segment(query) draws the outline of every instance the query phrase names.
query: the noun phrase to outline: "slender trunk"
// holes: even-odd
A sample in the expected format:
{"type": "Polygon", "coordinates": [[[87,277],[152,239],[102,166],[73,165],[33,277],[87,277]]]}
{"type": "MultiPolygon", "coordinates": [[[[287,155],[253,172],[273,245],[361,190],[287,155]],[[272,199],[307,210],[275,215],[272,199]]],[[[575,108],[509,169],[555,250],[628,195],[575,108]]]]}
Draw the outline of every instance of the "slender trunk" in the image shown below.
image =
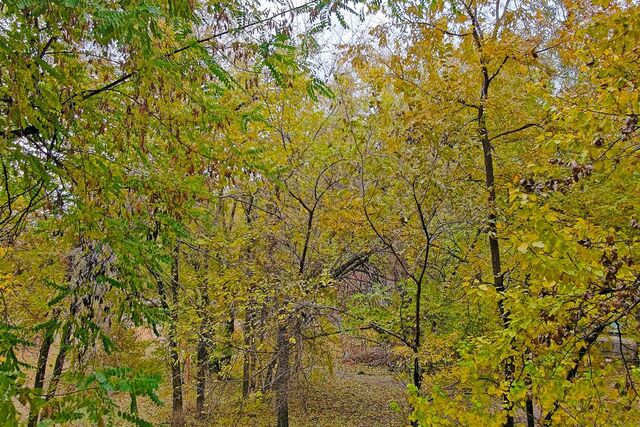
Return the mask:
{"type": "Polygon", "coordinates": [[[535,427],[535,420],[534,409],[533,400],[532,398],[529,394],[526,399],[526,411],[527,423],[527,427],[535,427]]]}
{"type": "Polygon", "coordinates": [[[43,389],[44,379],[46,374],[46,370],[51,344],[52,346],[54,335],[54,331],[52,327],[50,327],[45,330],[40,348],[37,366],[37,370],[34,381],[34,389],[43,389]]]}
{"type": "MultiPolygon", "coordinates": [[[[247,399],[249,395],[253,390],[254,386],[254,381],[252,377],[255,366],[255,350],[253,345],[254,339],[254,322],[256,301],[250,298],[245,309],[245,318],[243,336],[244,345],[243,364],[242,395],[243,399],[247,399]]],[[[247,205],[245,212],[245,218],[248,226],[252,226],[253,217],[251,213],[251,210],[254,197],[251,194],[250,199],[251,203],[247,205]]],[[[248,245],[246,252],[246,260],[250,261],[252,257],[253,249],[252,245],[248,245]]],[[[249,296],[254,293],[253,285],[249,285],[249,296]]]]}
{"type": "Polygon", "coordinates": [[[277,427],[288,427],[288,408],[289,386],[289,346],[287,328],[287,322],[285,321],[278,325],[277,336],[278,360],[275,385],[275,399],[277,418],[277,427]]]}
{"type": "Polygon", "coordinates": [[[71,323],[67,323],[64,327],[60,341],[60,348],[56,358],[52,375],[47,394],[46,399],[47,400],[51,399],[55,394],[57,390],[64,365],[66,360],[66,356],[70,345],[71,335],[72,328],[71,323]]]}
{"type": "Polygon", "coordinates": [[[177,332],[177,311],[178,297],[179,275],[179,248],[177,245],[174,250],[172,266],[171,294],[172,300],[172,306],[170,312],[169,340],[171,364],[172,386],[172,416],[171,427],[180,427],[184,424],[182,384],[182,376],[180,360],[178,351],[177,332]]]}
{"type": "Polygon", "coordinates": [[[227,376],[223,369],[231,362],[233,350],[229,343],[231,341],[235,328],[235,312],[232,306],[230,310],[229,317],[225,322],[223,331],[224,335],[224,341],[220,344],[216,346],[218,353],[221,353],[221,356],[215,358],[210,361],[210,370],[221,378],[223,379],[227,376]]]}
{"type": "Polygon", "coordinates": [[[232,305],[230,310],[229,317],[225,325],[224,332],[225,330],[225,340],[228,340],[225,344],[224,351],[224,355],[221,359],[221,367],[227,365],[231,362],[232,354],[233,350],[229,343],[230,342],[235,331],[235,310],[232,305]]]}
{"type": "Polygon", "coordinates": [[[273,371],[274,367],[277,363],[277,358],[276,358],[270,362],[267,366],[261,391],[264,393],[272,389],[273,383],[272,385],[273,371]]]}
{"type": "Polygon", "coordinates": [[[256,374],[258,371],[257,367],[259,366],[259,362],[257,354],[256,343],[255,335],[252,335],[251,340],[251,344],[249,370],[250,374],[249,383],[249,387],[250,391],[254,391],[256,389],[258,380],[257,381],[256,374]]]}
{"type": "MultiPolygon", "coordinates": [[[[44,332],[39,352],[36,375],[34,381],[34,390],[42,392],[44,385],[44,379],[46,375],[46,370],[48,362],[50,350],[54,337],[55,329],[53,323],[56,321],[57,315],[54,311],[52,319],[52,325],[46,328],[44,332]]],[[[34,427],[37,425],[39,416],[39,410],[33,402],[31,404],[28,422],[28,427],[34,427]]]]}
{"type": "Polygon", "coordinates": [[[421,389],[421,382],[422,370],[421,370],[419,358],[416,350],[416,355],[414,356],[413,377],[413,383],[415,387],[419,390],[421,389]]]}
{"type": "MultiPolygon", "coordinates": [[[[607,325],[606,323],[600,325],[592,331],[590,335],[584,340],[584,345],[581,347],[573,361],[573,365],[565,377],[566,381],[570,382],[576,377],[582,360],[589,351],[607,325]]],[[[552,409],[546,414],[542,424],[545,426],[552,426],[553,416],[560,407],[560,400],[556,400],[553,405],[552,409]]]]}
{"type": "MultiPolygon", "coordinates": [[[[242,389],[242,398],[247,399],[251,391],[250,382],[250,374],[251,376],[250,367],[250,362],[249,358],[248,351],[245,351],[243,361],[243,366],[242,389]]],[[[245,342],[245,348],[246,346],[246,340],[245,342]]]]}
{"type": "Polygon", "coordinates": [[[300,259],[299,268],[299,272],[302,277],[304,272],[307,254],[311,237],[314,216],[315,210],[315,206],[312,210],[308,210],[308,214],[307,223],[304,242],[300,259]]]}
{"type": "MultiPolygon", "coordinates": [[[[486,114],[485,110],[489,95],[489,87],[496,74],[490,77],[483,47],[483,38],[481,26],[478,21],[477,10],[473,10],[470,5],[463,4],[472,22],[472,33],[475,44],[480,57],[482,80],[480,95],[480,102],[477,107],[477,133],[482,146],[485,174],[485,182],[488,193],[488,206],[489,212],[488,216],[489,240],[494,287],[498,294],[498,310],[505,329],[510,326],[510,316],[504,305],[503,295],[505,290],[504,283],[504,274],[502,270],[497,229],[496,200],[495,180],[493,160],[493,150],[486,122],[486,114]]],[[[509,388],[503,392],[503,406],[506,413],[505,427],[514,427],[513,404],[509,397],[509,389],[513,383],[515,371],[514,357],[510,356],[506,359],[503,371],[504,378],[509,388]]]]}
{"type": "Polygon", "coordinates": [[[208,321],[207,310],[209,305],[208,282],[208,252],[205,252],[205,266],[203,278],[200,282],[201,303],[200,312],[201,319],[198,344],[197,347],[197,363],[196,386],[196,415],[201,418],[204,414],[204,408],[206,388],[206,380],[208,361],[208,354],[207,347],[210,341],[210,329],[208,321]]]}
{"type": "Polygon", "coordinates": [[[177,348],[177,343],[175,339],[176,332],[174,324],[170,328],[170,336],[169,340],[171,361],[172,391],[172,416],[171,427],[178,427],[183,425],[183,409],[182,386],[182,375],[178,351],[177,348]]]}
{"type": "MultiPolygon", "coordinates": [[[[489,193],[488,197],[489,211],[488,217],[489,241],[494,287],[499,295],[498,304],[499,315],[503,323],[505,329],[509,327],[510,323],[510,316],[504,305],[504,300],[501,298],[505,290],[504,283],[504,276],[501,265],[500,252],[497,229],[495,178],[493,164],[492,149],[486,125],[486,121],[484,109],[484,103],[487,98],[489,83],[488,70],[483,66],[483,75],[482,98],[483,103],[479,106],[477,119],[479,136],[482,144],[485,172],[486,187],[489,193]]],[[[508,389],[503,393],[503,401],[504,407],[507,412],[507,417],[505,423],[505,427],[513,427],[514,423],[513,415],[511,413],[513,405],[508,395],[508,389]]],[[[510,386],[514,379],[515,366],[513,357],[511,356],[505,360],[505,365],[503,371],[506,382],[510,386]]]]}
{"type": "Polygon", "coordinates": [[[207,359],[207,352],[205,340],[200,337],[197,348],[197,363],[196,386],[196,413],[198,417],[202,417],[204,413],[205,393],[206,387],[207,359]]]}
{"type": "Polygon", "coordinates": [[[413,376],[413,383],[417,390],[421,390],[421,384],[422,374],[420,364],[419,356],[418,354],[420,346],[421,326],[421,318],[420,314],[421,306],[422,282],[417,283],[416,294],[415,323],[414,351],[413,376]]]}
{"type": "Polygon", "coordinates": [[[253,330],[252,332],[253,313],[252,309],[247,304],[244,326],[244,343],[243,366],[242,393],[244,400],[248,397],[252,390],[252,380],[251,382],[252,369],[251,362],[253,354],[252,349],[252,338],[253,330]]]}
{"type": "Polygon", "coordinates": [[[73,326],[72,325],[72,319],[76,316],[78,303],[75,296],[71,303],[69,312],[70,316],[68,321],[63,328],[62,334],[60,340],[60,346],[58,354],[56,358],[52,375],[49,385],[47,395],[44,399],[48,400],[50,399],[55,395],[66,359],[67,353],[71,343],[71,338],[73,326]]]}
{"type": "MultiPolygon", "coordinates": [[[[504,283],[504,274],[502,270],[497,227],[495,177],[493,159],[493,151],[486,122],[485,106],[488,99],[489,88],[491,81],[487,67],[482,58],[482,85],[477,115],[478,135],[482,146],[485,174],[485,185],[488,192],[488,215],[489,241],[494,287],[499,295],[498,306],[499,315],[503,323],[503,328],[508,328],[510,324],[510,316],[504,305],[503,294],[505,290],[504,283]]],[[[514,421],[512,413],[513,404],[510,400],[508,388],[503,394],[503,401],[504,409],[508,412],[504,427],[513,427],[514,421]]],[[[505,380],[510,387],[513,382],[515,370],[514,360],[511,356],[506,359],[503,371],[505,380]]],[[[478,30],[474,29],[476,36],[478,30]]]]}
{"type": "MultiPolygon", "coordinates": [[[[535,417],[533,400],[532,391],[532,382],[530,373],[526,373],[524,379],[527,392],[525,406],[527,422],[527,427],[535,427],[535,417]]],[[[528,361],[531,362],[532,358],[532,354],[529,348],[526,352],[528,361]]],[[[524,282],[528,283],[528,274],[524,282]]]]}

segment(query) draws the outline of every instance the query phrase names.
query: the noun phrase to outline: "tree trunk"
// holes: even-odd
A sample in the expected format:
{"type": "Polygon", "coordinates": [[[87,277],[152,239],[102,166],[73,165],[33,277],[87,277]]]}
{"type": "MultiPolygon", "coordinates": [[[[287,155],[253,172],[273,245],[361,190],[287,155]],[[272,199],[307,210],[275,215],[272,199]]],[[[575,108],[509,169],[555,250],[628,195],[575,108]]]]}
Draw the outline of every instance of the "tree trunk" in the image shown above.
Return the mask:
{"type": "Polygon", "coordinates": [[[262,393],[266,393],[268,391],[272,389],[273,383],[272,379],[273,377],[273,371],[274,367],[277,363],[277,357],[273,360],[267,365],[265,374],[261,389],[262,393]]]}
{"type": "Polygon", "coordinates": [[[70,343],[71,331],[71,326],[69,322],[63,329],[63,333],[61,337],[60,348],[57,356],[55,362],[52,377],[49,386],[46,398],[48,400],[52,398],[55,395],[60,379],[65,362],[68,349],[70,343]]]}
{"type": "Polygon", "coordinates": [[[196,413],[198,417],[202,417],[204,414],[205,392],[206,386],[207,362],[207,352],[205,340],[200,338],[197,349],[197,365],[196,388],[196,413]]]}
{"type": "MultiPolygon", "coordinates": [[[[489,240],[494,287],[499,295],[503,295],[505,290],[504,283],[504,274],[501,267],[500,251],[497,230],[496,200],[495,181],[492,152],[492,148],[487,130],[484,112],[484,105],[480,105],[478,109],[478,131],[482,145],[484,162],[486,187],[488,191],[489,212],[488,216],[489,240]]],[[[514,379],[514,373],[515,369],[513,357],[509,357],[505,360],[504,373],[505,380],[510,387],[514,379]]],[[[508,389],[503,396],[504,407],[507,412],[507,418],[505,422],[505,427],[513,427],[514,423],[513,416],[510,412],[513,408],[513,403],[509,400],[508,389]]],[[[499,297],[498,302],[498,310],[505,329],[509,327],[510,323],[510,316],[504,305],[503,297],[499,297]]],[[[488,70],[483,66],[483,102],[486,100],[489,83],[488,70]]]]}
{"type": "Polygon", "coordinates": [[[182,386],[182,374],[177,345],[175,338],[176,333],[174,324],[170,328],[170,336],[169,340],[171,363],[172,387],[172,416],[171,427],[179,427],[183,425],[183,409],[182,386]]]}
{"type": "MultiPolygon", "coordinates": [[[[565,380],[570,382],[577,376],[581,361],[589,352],[594,343],[595,343],[600,335],[609,323],[604,323],[598,326],[588,335],[573,361],[573,365],[567,374],[565,380]]],[[[561,403],[560,398],[554,402],[551,410],[546,415],[542,421],[542,426],[551,426],[553,423],[553,416],[560,407],[561,403]]]]}
{"type": "Polygon", "coordinates": [[[414,357],[413,378],[413,383],[415,387],[419,390],[421,389],[422,370],[421,369],[419,359],[419,358],[416,351],[416,355],[414,357]]]}
{"type": "Polygon", "coordinates": [[[229,342],[231,341],[235,328],[235,311],[232,306],[229,313],[229,318],[225,321],[223,330],[224,336],[224,342],[223,342],[217,346],[217,352],[223,354],[220,356],[210,361],[210,370],[224,379],[225,375],[223,371],[225,366],[231,362],[233,350],[229,342]]]}
{"type": "MultiPolygon", "coordinates": [[[[420,391],[421,385],[422,374],[421,370],[419,357],[419,353],[421,334],[421,303],[422,285],[421,280],[417,283],[416,292],[415,319],[414,353],[413,382],[414,386],[420,391]]],[[[426,254],[428,255],[428,248],[426,254]]]]}
{"type": "Polygon", "coordinates": [[[252,376],[252,366],[253,350],[252,346],[253,322],[253,309],[247,305],[245,316],[244,329],[244,343],[243,366],[242,393],[243,399],[247,398],[251,392],[253,387],[251,376],[252,376]]]}
{"type": "MultiPolygon", "coordinates": [[[[477,10],[475,14],[470,5],[464,5],[472,22],[472,33],[477,50],[480,56],[481,74],[482,78],[480,96],[480,102],[477,106],[477,133],[482,146],[485,174],[485,186],[488,192],[488,217],[489,241],[494,287],[499,295],[503,295],[505,290],[504,283],[504,275],[501,265],[500,252],[497,229],[495,178],[493,160],[493,149],[486,122],[486,114],[485,110],[489,95],[489,88],[492,80],[497,74],[490,76],[485,55],[483,51],[483,40],[482,31],[478,21],[477,10]]],[[[514,427],[513,408],[513,404],[509,397],[509,388],[503,394],[503,407],[507,414],[504,427],[514,427]]],[[[503,372],[505,380],[510,388],[514,380],[515,366],[513,357],[508,357],[505,361],[503,372]]],[[[499,296],[498,303],[498,310],[505,329],[510,326],[510,316],[504,305],[504,300],[499,296]]]]}
{"type": "MultiPolygon", "coordinates": [[[[535,427],[535,417],[533,400],[532,391],[532,384],[531,375],[527,372],[524,379],[527,390],[525,405],[526,416],[527,420],[527,427],[535,427]]],[[[532,359],[532,355],[531,351],[527,348],[527,358],[530,363],[532,359]]]]}
{"type": "Polygon", "coordinates": [[[201,418],[204,414],[204,406],[206,395],[206,379],[208,367],[208,354],[207,347],[210,341],[210,329],[208,320],[207,309],[209,305],[208,284],[208,252],[205,252],[205,264],[204,275],[200,283],[201,302],[200,313],[201,319],[199,335],[199,339],[197,347],[197,364],[196,387],[196,415],[201,418]]]}
{"type": "MultiPolygon", "coordinates": [[[[488,214],[489,244],[494,286],[498,295],[503,295],[505,290],[504,283],[504,273],[502,272],[499,243],[497,231],[496,196],[493,157],[493,150],[486,122],[485,106],[488,99],[488,93],[491,80],[487,67],[482,58],[482,81],[480,101],[477,114],[478,135],[482,146],[485,175],[485,186],[488,192],[488,214]]],[[[505,380],[510,387],[514,379],[515,366],[513,357],[508,357],[505,361],[505,365],[503,369],[505,380]]],[[[509,398],[507,389],[503,395],[503,401],[504,409],[508,412],[504,427],[513,427],[514,421],[512,413],[513,405],[509,398]]],[[[510,324],[510,316],[504,305],[503,299],[499,296],[498,303],[498,310],[504,328],[508,328],[510,324]]]]}
{"type": "Polygon", "coordinates": [[[180,427],[184,425],[182,384],[182,376],[180,360],[178,351],[177,332],[177,311],[178,297],[179,275],[179,246],[176,245],[173,256],[171,288],[172,306],[170,312],[169,340],[171,364],[172,384],[172,416],[171,427],[180,427]]]}
{"type": "Polygon", "coordinates": [[[278,360],[275,385],[275,402],[277,418],[277,427],[288,427],[288,408],[289,386],[289,345],[287,327],[287,320],[278,325],[277,337],[278,360]]]}
{"type": "Polygon", "coordinates": [[[527,427],[535,427],[535,422],[534,407],[532,398],[529,394],[526,399],[526,411],[527,423],[527,427]]]}
{"type": "MultiPolygon", "coordinates": [[[[233,306],[230,309],[229,317],[226,322],[224,330],[225,334],[225,340],[231,341],[233,335],[235,331],[235,310],[233,306]]],[[[227,365],[231,362],[233,350],[229,342],[225,342],[224,355],[221,359],[221,367],[227,365]]]]}
{"type": "MultiPolygon", "coordinates": [[[[55,331],[54,324],[52,323],[52,325],[46,328],[44,332],[39,352],[36,375],[34,381],[34,390],[42,392],[44,388],[44,379],[46,375],[46,370],[48,362],[51,345],[52,345],[55,331]]],[[[37,409],[33,402],[31,404],[28,422],[28,427],[34,427],[37,425],[39,416],[39,409],[37,409]]],[[[50,322],[56,322],[57,315],[55,311],[50,322]]]]}
{"type": "Polygon", "coordinates": [[[47,400],[51,399],[55,394],[57,390],[64,365],[66,360],[66,356],[71,343],[71,337],[73,326],[71,323],[77,312],[78,304],[75,296],[71,303],[69,312],[70,314],[69,319],[63,328],[62,334],[60,340],[60,348],[55,362],[51,380],[49,384],[47,395],[45,398],[47,400]]]}

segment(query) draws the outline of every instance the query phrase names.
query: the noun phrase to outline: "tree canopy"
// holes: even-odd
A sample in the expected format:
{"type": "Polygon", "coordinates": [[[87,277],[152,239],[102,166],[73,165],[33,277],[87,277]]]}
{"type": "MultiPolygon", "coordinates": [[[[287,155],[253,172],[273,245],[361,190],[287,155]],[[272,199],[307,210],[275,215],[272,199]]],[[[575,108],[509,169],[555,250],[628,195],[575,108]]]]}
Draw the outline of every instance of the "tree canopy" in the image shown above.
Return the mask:
{"type": "Polygon", "coordinates": [[[640,318],[640,5],[630,0],[454,0],[261,2],[205,0],[7,0],[0,9],[0,425],[221,425],[326,425],[354,425],[470,426],[633,425],[640,423],[638,334],[640,318]],[[357,405],[346,415],[335,409],[312,410],[326,393],[337,409],[357,405]],[[343,383],[349,393],[333,389],[343,383]]]}

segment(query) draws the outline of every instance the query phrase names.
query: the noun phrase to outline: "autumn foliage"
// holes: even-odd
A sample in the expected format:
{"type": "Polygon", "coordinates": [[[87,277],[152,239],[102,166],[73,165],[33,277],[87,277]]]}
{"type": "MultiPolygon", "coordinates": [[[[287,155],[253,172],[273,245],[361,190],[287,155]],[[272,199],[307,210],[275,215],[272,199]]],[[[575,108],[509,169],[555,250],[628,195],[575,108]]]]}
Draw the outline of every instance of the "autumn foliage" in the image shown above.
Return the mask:
{"type": "MultiPolygon", "coordinates": [[[[629,0],[508,1],[454,0],[372,2],[313,0],[307,3],[216,1],[9,0],[0,9],[0,425],[290,425],[320,422],[295,409],[328,399],[316,390],[336,390],[338,400],[354,395],[369,408],[390,408],[378,421],[408,425],[529,426],[636,425],[640,423],[638,337],[640,313],[640,6],[629,0]],[[333,388],[372,372],[382,377],[380,389],[355,388],[350,395],[333,388]],[[354,37],[336,42],[336,33],[354,37]]],[[[354,426],[372,422],[362,413],[349,418],[354,426]]]]}

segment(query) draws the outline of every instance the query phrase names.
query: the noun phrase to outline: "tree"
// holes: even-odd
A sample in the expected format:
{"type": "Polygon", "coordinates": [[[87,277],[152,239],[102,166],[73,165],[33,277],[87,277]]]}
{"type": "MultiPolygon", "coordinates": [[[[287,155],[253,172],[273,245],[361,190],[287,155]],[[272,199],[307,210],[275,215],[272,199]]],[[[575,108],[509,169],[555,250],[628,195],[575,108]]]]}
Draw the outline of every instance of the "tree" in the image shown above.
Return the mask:
{"type": "Polygon", "coordinates": [[[288,427],[293,398],[318,371],[328,374],[356,339],[385,354],[387,367],[406,383],[412,425],[574,425],[638,423],[637,349],[640,296],[640,218],[634,196],[638,191],[639,7],[633,3],[603,1],[541,2],[487,0],[350,3],[315,1],[298,5],[145,0],[124,2],[11,1],[0,6],[0,315],[0,423],[26,425],[118,422],[225,423],[231,410],[237,425],[246,408],[261,410],[279,426],[288,427]],[[317,62],[327,62],[323,30],[347,24],[344,13],[376,15],[369,35],[335,49],[337,61],[322,79],[317,62]],[[140,410],[139,405],[158,405],[163,394],[172,396],[167,412],[140,410]],[[211,393],[221,383],[228,393],[211,393]]]}

